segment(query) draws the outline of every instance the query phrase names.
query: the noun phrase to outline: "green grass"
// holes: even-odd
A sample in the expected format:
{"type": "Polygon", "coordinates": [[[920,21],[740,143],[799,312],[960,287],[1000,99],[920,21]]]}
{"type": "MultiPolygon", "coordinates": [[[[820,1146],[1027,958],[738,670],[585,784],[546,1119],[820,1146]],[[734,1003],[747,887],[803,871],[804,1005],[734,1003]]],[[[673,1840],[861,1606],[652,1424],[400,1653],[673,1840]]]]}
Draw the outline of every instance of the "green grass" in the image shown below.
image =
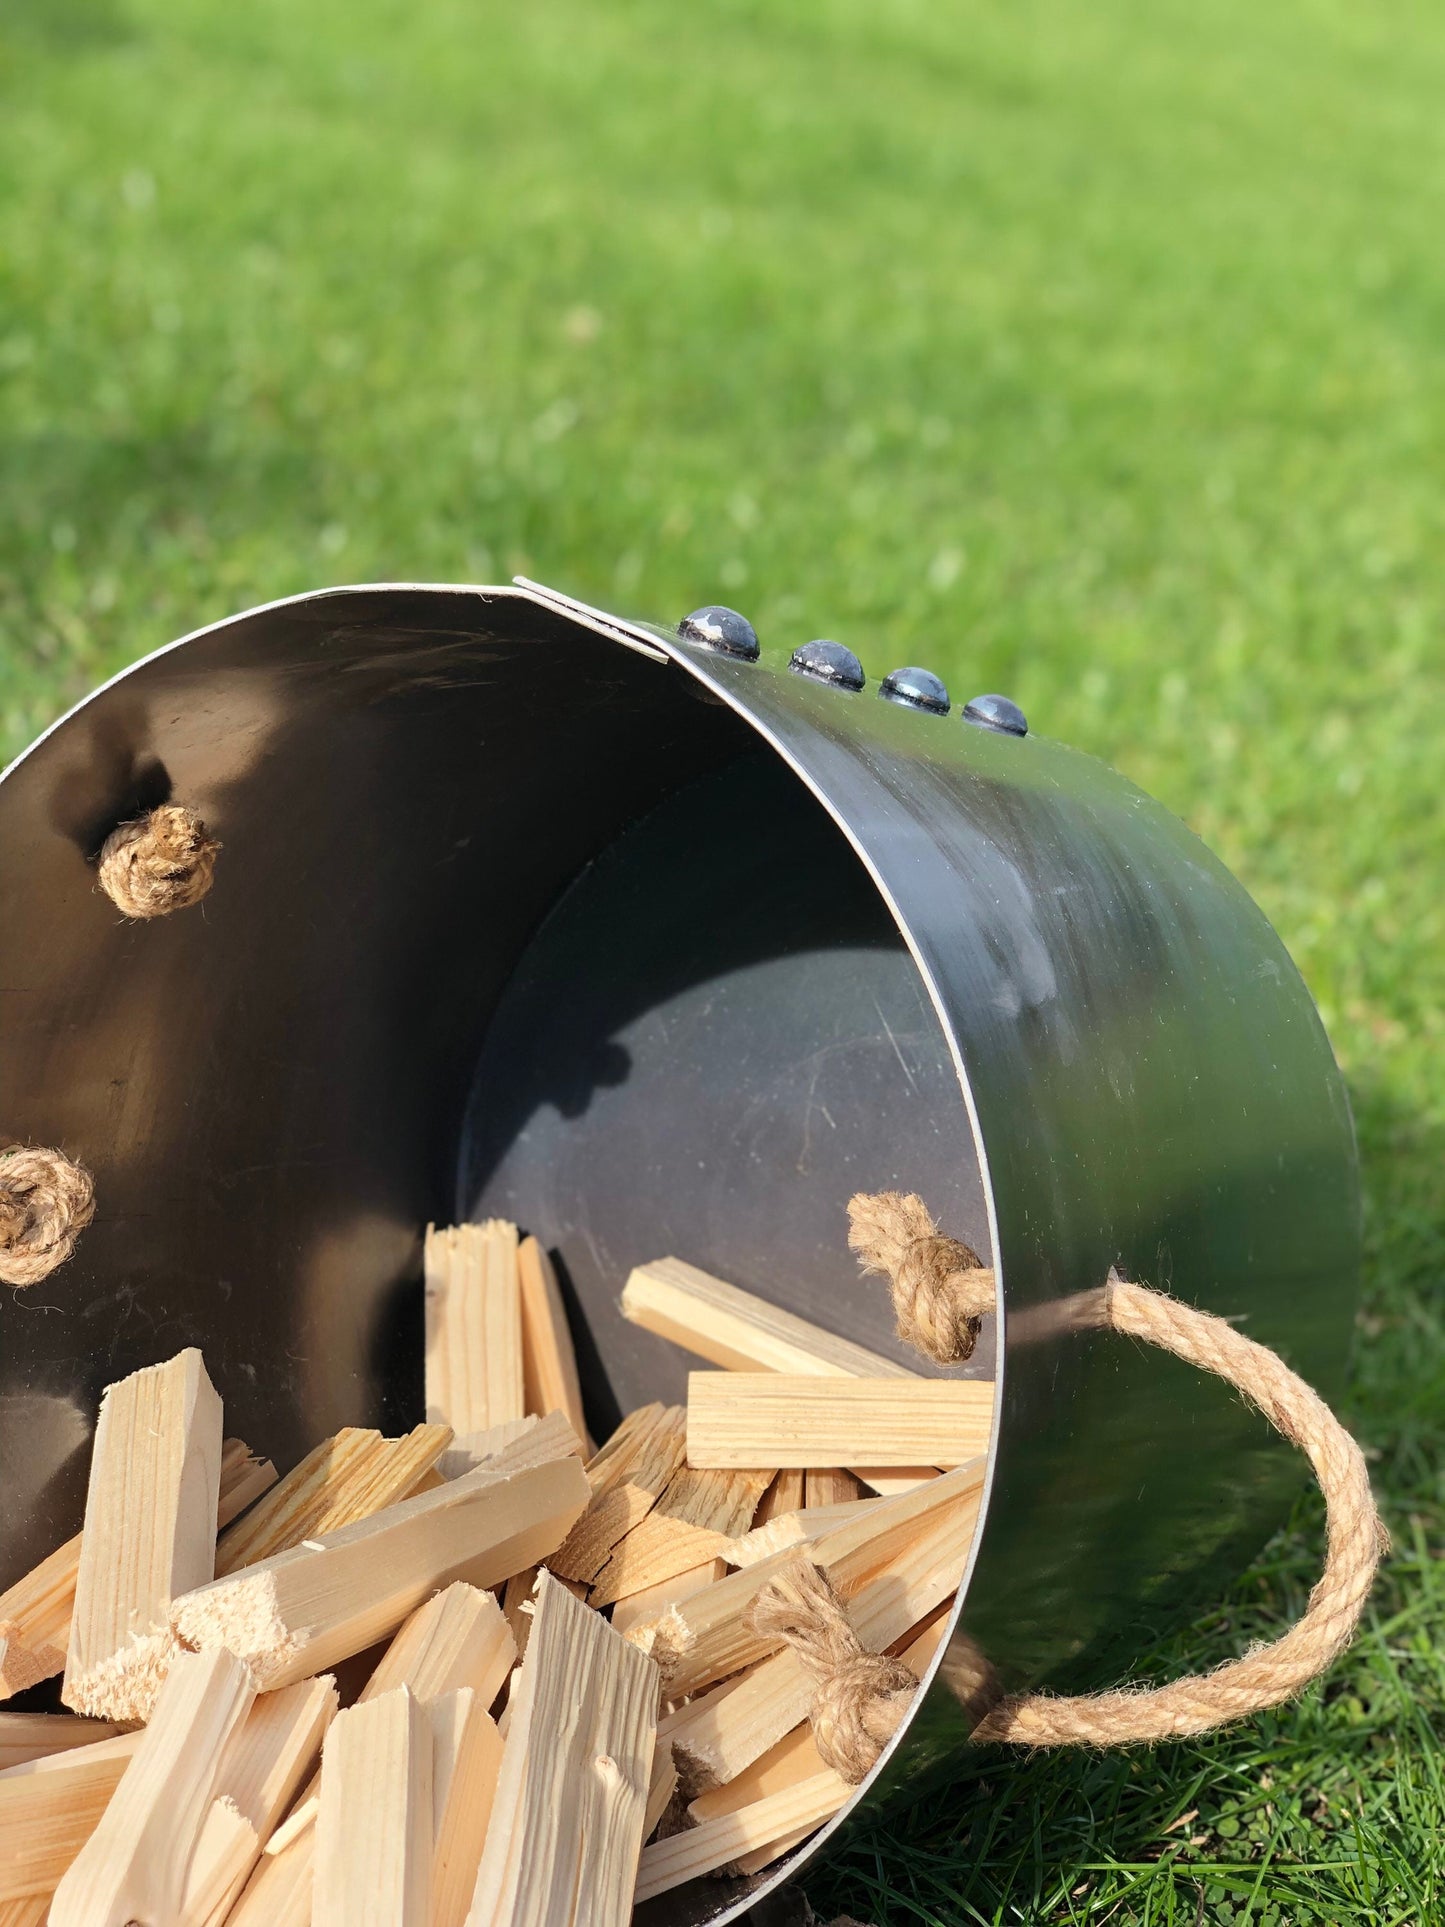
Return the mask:
{"type": "MultiPolygon", "coordinates": [[[[0,19],[0,753],[122,662],[200,623],[301,588],[372,578],[498,579],[520,569],[597,600],[667,617],[714,598],[747,608],[773,648],[825,633],[853,642],[873,672],[913,659],[943,670],[959,695],[1005,688],[1043,729],[1107,757],[1186,816],[1237,870],[1282,930],[1323,1007],[1357,1103],[1369,1198],[1369,1272],[1349,1415],[1369,1445],[1397,1547],[1353,1656],[1299,1706],[1220,1739],[1127,1756],[979,1759],[971,1780],[893,1824],[817,1885],[817,1904],[888,1922],[1432,1922],[1445,1915],[1445,1793],[1441,1789],[1445,1182],[1445,832],[1438,772],[1445,717],[1445,16],[1395,0],[1213,0],[1014,0],[613,0],[502,8],[444,0],[9,0],[0,19]]],[[[1142,1678],[1233,1653],[1299,1608],[1319,1558],[1319,1509],[1309,1504],[1229,1599],[1140,1665],[1142,1678]]]]}

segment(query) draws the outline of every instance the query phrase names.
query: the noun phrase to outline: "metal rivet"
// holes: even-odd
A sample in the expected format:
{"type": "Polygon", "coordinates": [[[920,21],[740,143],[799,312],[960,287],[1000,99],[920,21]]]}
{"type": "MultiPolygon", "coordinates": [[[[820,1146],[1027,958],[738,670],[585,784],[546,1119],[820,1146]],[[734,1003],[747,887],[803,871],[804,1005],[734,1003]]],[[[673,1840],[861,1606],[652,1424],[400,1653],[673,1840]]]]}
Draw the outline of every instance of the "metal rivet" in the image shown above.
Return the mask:
{"type": "Polygon", "coordinates": [[[681,639],[703,646],[721,654],[747,661],[757,661],[760,652],[758,637],[751,623],[737,611],[722,606],[710,605],[694,611],[679,623],[677,633],[681,639]]]}
{"type": "Polygon", "coordinates": [[[986,694],[971,699],[965,706],[962,713],[965,720],[978,726],[1020,737],[1028,734],[1028,725],[1024,713],[1010,698],[997,694],[986,694]]]}
{"type": "Polygon", "coordinates": [[[943,681],[931,672],[918,667],[904,667],[891,672],[883,681],[878,692],[886,700],[941,715],[948,712],[950,705],[948,691],[943,681]]]}
{"type": "Polygon", "coordinates": [[[817,639],[802,645],[793,652],[788,666],[795,672],[849,691],[859,691],[865,686],[866,678],[858,657],[844,645],[833,640],[817,639]]]}

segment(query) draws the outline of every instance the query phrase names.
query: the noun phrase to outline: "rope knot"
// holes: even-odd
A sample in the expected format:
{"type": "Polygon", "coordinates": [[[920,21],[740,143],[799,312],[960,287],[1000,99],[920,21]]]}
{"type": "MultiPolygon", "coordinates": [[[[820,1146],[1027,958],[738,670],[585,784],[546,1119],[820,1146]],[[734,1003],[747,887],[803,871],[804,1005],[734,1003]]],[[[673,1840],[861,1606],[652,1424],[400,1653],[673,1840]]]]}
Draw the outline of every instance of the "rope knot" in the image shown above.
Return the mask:
{"type": "Polygon", "coordinates": [[[19,1289],[41,1281],[71,1256],[78,1236],[94,1216],[94,1186],[90,1175],[56,1150],[15,1146],[0,1150],[0,1280],[19,1289]]]}
{"type": "Polygon", "coordinates": [[[865,1271],[890,1277],[899,1336],[942,1365],[964,1363],[974,1352],[983,1316],[994,1310],[995,1274],[967,1244],[941,1234],[923,1199],[912,1193],[857,1194],[849,1201],[849,1242],[865,1271]]]}
{"type": "Polygon", "coordinates": [[[102,848],[98,868],[99,885],[124,914],[135,919],[152,919],[198,903],[211,889],[217,855],[221,848],[193,809],[168,803],[111,831],[102,848]]]}
{"type": "Polygon", "coordinates": [[[749,1614],[751,1628],[758,1637],[788,1644],[818,1687],[811,1718],[815,1743],[821,1760],[851,1784],[862,1782],[903,1719],[917,1689],[917,1679],[902,1661],[864,1650],[827,1575],[801,1553],[759,1591],[749,1614]]]}

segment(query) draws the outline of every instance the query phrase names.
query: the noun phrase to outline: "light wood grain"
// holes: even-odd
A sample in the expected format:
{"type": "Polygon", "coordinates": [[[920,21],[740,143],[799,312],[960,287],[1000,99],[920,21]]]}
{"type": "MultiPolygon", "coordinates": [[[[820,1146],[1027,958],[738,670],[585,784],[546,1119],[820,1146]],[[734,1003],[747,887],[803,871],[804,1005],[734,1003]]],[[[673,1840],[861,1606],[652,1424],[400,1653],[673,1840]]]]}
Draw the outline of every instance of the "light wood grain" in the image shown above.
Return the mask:
{"type": "Polygon", "coordinates": [[[628,1320],[727,1370],[747,1373],[770,1372],[828,1377],[889,1377],[905,1380],[917,1377],[906,1368],[676,1258],[664,1258],[633,1269],[622,1292],[621,1309],[628,1320]]]}
{"type": "Polygon", "coordinates": [[[658,1692],[657,1669],[545,1571],[540,1576],[532,1636],[511,1697],[500,1777],[468,1921],[471,1927],[622,1927],[629,1921],[651,1773],[658,1692]]]}
{"type": "Polygon", "coordinates": [[[482,1223],[427,1229],[425,1248],[425,1384],[428,1421],[448,1424],[460,1435],[483,1431],[525,1414],[521,1297],[517,1227],[500,1219],[482,1223]]]}
{"type": "Polygon", "coordinates": [[[560,1289],[550,1258],[534,1236],[525,1238],[518,1247],[517,1260],[520,1289],[524,1401],[527,1412],[541,1416],[558,1409],[564,1413],[578,1436],[586,1440],[587,1430],[574,1348],[560,1289]]]}
{"type": "MultiPolygon", "coordinates": [[[[405,1685],[424,1706],[462,1689],[471,1690],[482,1707],[491,1705],[515,1662],[518,1650],[494,1595],[470,1585],[456,1582],[420,1605],[397,1631],[357,1702],[363,1704],[405,1685]]],[[[284,1826],[298,1819],[289,1839],[281,1841],[279,1827],[226,1927],[309,1927],[314,1861],[314,1812],[319,1806],[319,1774],[304,1788],[284,1826]],[[310,1807],[312,1821],[300,1816],[310,1807]]]]}
{"type": "Polygon", "coordinates": [[[315,1825],[315,1866],[312,1911],[313,1927],[428,1927],[433,1846],[432,1793],[433,1735],[428,1712],[404,1686],[337,1715],[325,1739],[319,1811],[315,1825]]]}
{"type": "Polygon", "coordinates": [[[121,1730],[117,1725],[69,1714],[10,1712],[0,1714],[0,1772],[15,1766],[95,1743],[113,1736],[121,1730]]]}
{"type": "Polygon", "coordinates": [[[77,1712],[121,1720],[148,1719],[174,1653],[167,1612],[172,1599],[211,1578],[214,1565],[222,1441],[222,1408],[197,1349],[190,1348],[163,1364],[146,1368],[109,1387],[102,1398],[92,1456],[62,1697],[77,1712]]]}
{"type": "Polygon", "coordinates": [[[35,1893],[51,1894],[98,1823],[139,1744],[142,1735],[138,1731],[15,1765],[0,1773],[0,1902],[17,1901],[35,1893]]]}
{"type": "Polygon", "coordinates": [[[977,1380],[822,1379],[769,1373],[692,1373],[689,1378],[687,1456],[691,1467],[728,1469],[764,1465],[813,1467],[857,1459],[872,1465],[958,1464],[987,1449],[993,1410],[993,1382],[977,1380]]]}
{"type": "Polygon", "coordinates": [[[223,1577],[270,1556],[363,1519],[409,1496],[452,1441],[449,1427],[424,1424],[401,1439],[387,1440],[376,1430],[347,1427],[315,1448],[258,1504],[222,1536],[217,1546],[215,1576],[223,1577]]]}
{"type": "Polygon", "coordinates": [[[670,1744],[659,1736],[655,1742],[651,1773],[643,1821],[643,1840],[650,1839],[671,1803],[678,1787],[678,1776],[670,1744]]]}
{"type": "Polygon", "coordinates": [[[684,1407],[653,1404],[632,1413],[588,1464],[588,1478],[591,1494],[589,1505],[558,1552],[547,1562],[557,1576],[590,1585],[597,1577],[620,1542],[645,1519],[685,1461],[686,1417],[684,1407]]]}
{"type": "Polygon", "coordinates": [[[855,1790],[835,1773],[828,1770],[781,1789],[756,1802],[649,1845],[641,1856],[635,1897],[638,1904],[703,1875],[729,1866],[747,1853],[799,1829],[810,1830],[839,1810],[855,1790]]]}
{"type": "MultiPolygon", "coordinates": [[[[899,1497],[858,1508],[857,1516],[827,1530],[811,1542],[810,1556],[825,1569],[842,1596],[846,1599],[875,1574],[893,1569],[898,1562],[927,1556],[935,1545],[950,1550],[960,1536],[969,1544],[982,1488],[984,1461],[979,1459],[899,1497]]],[[[645,1646],[660,1665],[670,1698],[691,1695],[762,1657],[769,1649],[750,1629],[747,1615],[760,1588],[794,1554],[788,1549],[728,1575],[717,1584],[670,1607],[653,1622],[636,1627],[628,1636],[645,1646]]],[[[918,1619],[938,1601],[933,1599],[912,1616],[918,1619]]],[[[907,1630],[913,1620],[905,1620],[890,1639],[907,1630]]]]}
{"type": "Polygon", "coordinates": [[[431,1927],[462,1927],[469,1909],[499,1775],[503,1744],[497,1728],[474,1691],[462,1689],[433,1701],[429,1709],[433,1738],[433,1853],[431,1887],[431,1927]]]}
{"type": "Polygon", "coordinates": [[[270,1837],[316,1759],[339,1700],[332,1677],[324,1675],[259,1698],[227,1745],[218,1767],[211,1806],[191,1860],[178,1927],[209,1927],[226,1919],[270,1837]]]}
{"type": "MultiPolygon", "coordinates": [[[[762,1660],[745,1677],[683,1710],[667,1728],[683,1784],[690,1796],[731,1781],[809,1714],[817,1688],[793,1651],[784,1649],[762,1660]]],[[[860,1586],[855,1579],[859,1560],[828,1562],[829,1576],[845,1597],[849,1619],[866,1651],[884,1651],[957,1590],[971,1548],[981,1490],[981,1477],[967,1496],[936,1512],[883,1563],[874,1562],[860,1586]]]]}
{"type": "Polygon", "coordinates": [[[494,1586],[556,1548],[587,1503],[588,1487],[580,1462],[570,1456],[508,1475],[484,1467],[312,1543],[280,1554],[176,1600],[171,1621],[178,1637],[199,1650],[224,1645],[244,1657],[261,1687],[271,1690],[326,1668],[385,1637],[432,1592],[458,1578],[481,1587],[494,1586]]]}
{"type": "Polygon", "coordinates": [[[152,1717],[106,1811],[58,1885],[51,1908],[51,1927],[128,1927],[128,1922],[174,1922],[180,1915],[188,1867],[210,1807],[219,1765],[231,1738],[246,1717],[256,1695],[245,1666],[230,1653],[177,1653],[156,1696],[152,1717]]]}
{"type": "MultiPolygon", "coordinates": [[[[0,1596],[0,1701],[65,1671],[82,1537],[77,1533],[0,1596]]],[[[224,1527],[277,1481],[275,1468],[269,1461],[257,1458],[243,1441],[229,1440],[223,1443],[218,1496],[217,1527],[224,1527]]]]}
{"type": "Polygon", "coordinates": [[[721,1559],[711,1559],[693,1568],[672,1575],[659,1583],[620,1599],[612,1608],[611,1623],[615,1631],[625,1634],[634,1627],[655,1619],[674,1605],[679,1604],[725,1577],[728,1570],[727,1563],[721,1559]]]}
{"type": "Polygon", "coordinates": [[[589,1603],[598,1608],[724,1556],[737,1535],[749,1528],[758,1503],[774,1476],[770,1470],[720,1472],[695,1470],[684,1465],[675,1473],[650,1513],[620,1540],[591,1590],[589,1603]]]}
{"type": "Polygon", "coordinates": [[[733,1540],[724,1555],[727,1565],[737,1568],[753,1565],[787,1548],[811,1542],[835,1527],[851,1521],[861,1521],[883,1502],[875,1498],[856,1498],[838,1503],[806,1507],[794,1512],[777,1514],[763,1524],[733,1540]]]}

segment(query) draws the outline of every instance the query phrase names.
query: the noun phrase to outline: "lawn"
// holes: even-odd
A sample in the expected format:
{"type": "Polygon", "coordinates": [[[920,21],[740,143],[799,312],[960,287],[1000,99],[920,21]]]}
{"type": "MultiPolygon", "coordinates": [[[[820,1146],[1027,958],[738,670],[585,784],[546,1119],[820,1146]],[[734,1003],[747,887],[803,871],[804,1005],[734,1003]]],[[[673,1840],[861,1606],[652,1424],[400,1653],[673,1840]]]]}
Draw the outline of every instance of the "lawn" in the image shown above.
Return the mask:
{"type": "MultiPolygon", "coordinates": [[[[1355,1100],[1368,1185],[1368,1273],[1348,1413],[1368,1446],[1397,1547],[1353,1655],[1300,1705],[1220,1739],[1122,1756],[1008,1758],[987,1751],[953,1794],[909,1813],[816,1883],[815,1904],[881,1922],[1434,1922],[1445,1916],[1445,1798],[1436,1733],[1445,1709],[1441,1448],[1445,1440],[1445,820],[1439,802],[1445,692],[1445,15],[1396,0],[1213,0],[1016,0],[610,0],[502,8],[447,0],[8,0],[0,19],[0,761],[103,674],[202,622],[308,586],[381,578],[495,581],[521,570],[601,602],[667,619],[710,599],[745,608],[773,653],[819,633],[850,641],[873,674],[912,660],[943,672],[957,696],[1005,689],[1040,728],[1108,759],[1174,807],[1232,864],[1281,929],[1322,1007],[1355,1100]]],[[[1233,1594],[1140,1665],[1141,1678],[1234,1653],[1299,1609],[1319,1560],[1319,1505],[1307,1502],[1233,1594]]]]}

